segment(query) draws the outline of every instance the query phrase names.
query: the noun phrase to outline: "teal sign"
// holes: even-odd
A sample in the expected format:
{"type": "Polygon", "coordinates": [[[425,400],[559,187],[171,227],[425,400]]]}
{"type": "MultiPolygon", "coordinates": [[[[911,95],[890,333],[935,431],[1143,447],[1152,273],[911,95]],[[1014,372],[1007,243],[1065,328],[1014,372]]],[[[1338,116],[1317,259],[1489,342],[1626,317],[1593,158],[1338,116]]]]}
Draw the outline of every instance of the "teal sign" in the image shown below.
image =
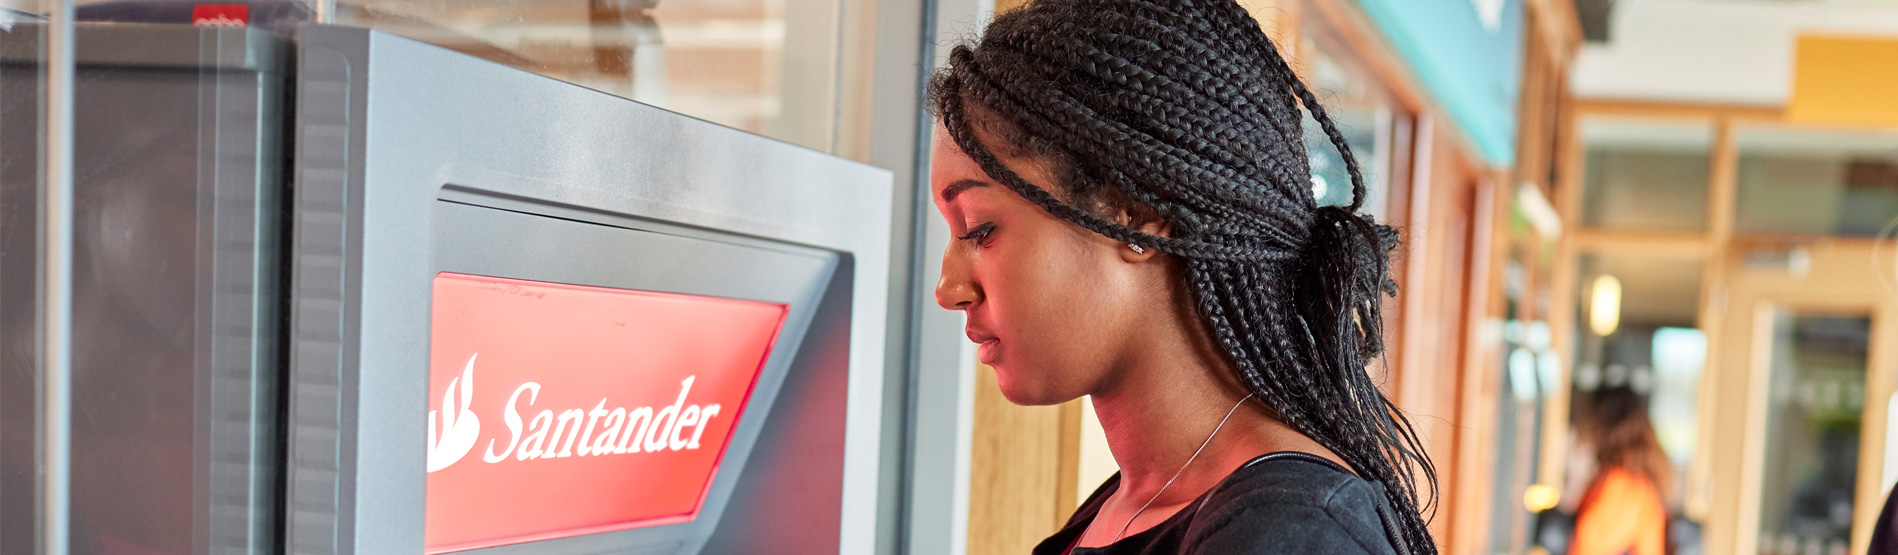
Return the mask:
{"type": "Polygon", "coordinates": [[[1432,96],[1479,149],[1488,163],[1501,166],[1514,163],[1518,106],[1521,80],[1525,18],[1524,0],[1358,0],[1363,8],[1399,51],[1432,96]]]}

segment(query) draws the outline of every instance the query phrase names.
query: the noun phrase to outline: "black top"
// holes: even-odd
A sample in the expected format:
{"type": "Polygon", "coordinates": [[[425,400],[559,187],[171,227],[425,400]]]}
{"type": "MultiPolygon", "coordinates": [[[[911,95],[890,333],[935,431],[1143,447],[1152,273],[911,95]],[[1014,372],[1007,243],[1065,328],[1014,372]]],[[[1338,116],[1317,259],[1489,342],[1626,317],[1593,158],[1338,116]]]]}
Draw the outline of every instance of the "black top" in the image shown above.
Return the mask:
{"type": "MultiPolygon", "coordinates": [[[[1242,466],[1193,502],[1158,525],[1099,548],[1073,548],[1072,555],[1273,554],[1320,555],[1343,554],[1398,554],[1393,542],[1395,521],[1381,485],[1360,478],[1334,462],[1307,453],[1281,452],[1260,456],[1242,466]]],[[[1061,530],[1035,547],[1033,555],[1063,555],[1079,538],[1109,496],[1119,487],[1118,472],[1093,493],[1061,530]]],[[[1102,527],[1121,524],[1101,522],[1102,527]]]]}
{"type": "Polygon", "coordinates": [[[1894,490],[1893,494],[1889,495],[1874,527],[1870,541],[1870,547],[1867,552],[1874,555],[1883,554],[1898,554],[1898,490],[1894,490]]]}

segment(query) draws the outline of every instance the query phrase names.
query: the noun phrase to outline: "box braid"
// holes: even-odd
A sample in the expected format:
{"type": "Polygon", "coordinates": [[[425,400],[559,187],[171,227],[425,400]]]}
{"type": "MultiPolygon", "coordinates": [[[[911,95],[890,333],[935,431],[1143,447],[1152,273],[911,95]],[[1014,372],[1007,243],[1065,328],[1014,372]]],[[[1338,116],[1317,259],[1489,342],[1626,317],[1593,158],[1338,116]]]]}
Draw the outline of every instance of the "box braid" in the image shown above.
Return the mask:
{"type": "Polygon", "coordinates": [[[1039,0],[997,17],[975,43],[958,45],[930,84],[930,105],[954,140],[991,178],[1052,214],[1110,238],[1181,256],[1198,311],[1229,358],[1241,383],[1287,424],[1338,454],[1361,476],[1379,483],[1398,514],[1393,540],[1407,553],[1436,554],[1421,508],[1418,474],[1431,493],[1423,507],[1435,506],[1436,473],[1409,421],[1378,389],[1365,368],[1382,353],[1380,295],[1397,292],[1388,275],[1389,254],[1398,241],[1395,230],[1356,213],[1365,200],[1364,177],[1336,125],[1248,13],[1232,0],[1039,0]],[[1310,112],[1342,155],[1354,189],[1349,206],[1318,206],[1313,196],[1299,104],[1310,112]],[[1060,190],[1069,202],[1022,179],[975,138],[973,125],[995,134],[1008,155],[1030,155],[1052,161],[1060,190]],[[1144,233],[1103,218],[1101,205],[1146,209],[1172,225],[1171,237],[1144,233]]]}

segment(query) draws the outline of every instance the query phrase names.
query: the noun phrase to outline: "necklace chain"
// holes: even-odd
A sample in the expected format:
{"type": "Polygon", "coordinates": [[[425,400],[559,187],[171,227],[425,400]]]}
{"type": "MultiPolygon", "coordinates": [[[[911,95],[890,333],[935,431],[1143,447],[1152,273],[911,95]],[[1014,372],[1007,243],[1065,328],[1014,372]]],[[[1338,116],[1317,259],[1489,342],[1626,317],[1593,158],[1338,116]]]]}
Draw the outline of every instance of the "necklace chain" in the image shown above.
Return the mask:
{"type": "MultiPolygon", "coordinates": [[[[1150,506],[1183,472],[1209,444],[1230,418],[1243,403],[1252,398],[1253,394],[1249,393],[1237,402],[1232,407],[1187,460],[1163,486],[1144,504],[1131,516],[1122,525],[1111,543],[1116,542],[1123,537],[1132,522],[1150,506]]],[[[1090,521],[1088,528],[1091,529],[1093,521],[1090,521]]],[[[1085,529],[1083,535],[1087,534],[1085,529]]]]}

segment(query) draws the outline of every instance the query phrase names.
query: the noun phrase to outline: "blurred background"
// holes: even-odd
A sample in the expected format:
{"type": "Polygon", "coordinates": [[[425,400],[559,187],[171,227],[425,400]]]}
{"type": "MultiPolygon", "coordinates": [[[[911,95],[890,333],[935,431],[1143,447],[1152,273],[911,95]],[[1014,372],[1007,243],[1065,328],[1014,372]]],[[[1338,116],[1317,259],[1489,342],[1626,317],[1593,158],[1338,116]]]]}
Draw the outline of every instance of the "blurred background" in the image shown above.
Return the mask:
{"type": "MultiPolygon", "coordinates": [[[[1658,505],[1669,554],[1843,555],[1865,553],[1880,510],[1898,477],[1898,3],[1885,0],[1242,0],[1335,115],[1374,189],[1366,211],[1406,233],[1394,270],[1403,292],[1387,306],[1391,350],[1372,371],[1423,434],[1441,478],[1432,523],[1446,554],[1568,554],[1591,529],[1590,510],[1658,505]],[[1625,466],[1642,495],[1609,498],[1604,477],[1625,466]]],[[[926,191],[928,121],[919,86],[951,45],[1021,0],[231,0],[248,8],[244,25],[289,42],[301,23],[365,26],[892,172],[895,194],[887,387],[898,417],[888,425],[874,552],[1023,553],[1053,531],[1115,467],[1085,399],[1057,407],[1013,407],[965,348],[957,314],[940,314],[926,301],[944,232],[915,191],[926,191]]],[[[42,23],[57,4],[0,0],[0,35],[9,35],[0,81],[8,202],[0,214],[0,251],[15,273],[0,291],[15,378],[32,379],[32,278],[32,199],[48,124],[33,108],[43,95],[69,94],[46,79],[44,39],[15,32],[42,23]]],[[[157,272],[202,250],[110,252],[113,238],[168,228],[167,219],[220,193],[209,189],[113,189],[113,180],[87,185],[83,178],[124,159],[80,156],[80,221],[98,220],[104,259],[157,272]]],[[[77,21],[218,25],[191,14],[197,3],[166,0],[78,1],[77,21]]],[[[1340,157],[1309,124],[1314,195],[1343,205],[1351,190],[1340,157]]],[[[129,300],[109,308],[80,300],[77,310],[150,315],[116,331],[160,349],[189,349],[158,332],[166,306],[129,300]]],[[[195,136],[190,118],[131,129],[95,149],[124,156],[195,136]]],[[[192,433],[186,421],[138,420],[75,430],[75,452],[86,457],[84,433],[120,439],[192,433]]],[[[189,404],[192,392],[155,386],[110,392],[123,402],[189,404]]],[[[15,390],[5,434],[31,434],[32,401],[15,390]]],[[[86,285],[177,300],[163,280],[86,285]]],[[[192,542],[148,531],[147,553],[195,553],[192,542]]],[[[124,98],[113,113],[81,110],[80,122],[142,117],[137,98],[124,98]]],[[[111,483],[112,495],[182,496],[142,482],[111,483]]],[[[169,522],[122,514],[110,525],[135,530],[169,522]]],[[[286,143],[262,141],[258,159],[280,156],[286,143]]],[[[94,442],[109,458],[131,440],[94,442]]],[[[80,34],[79,52],[111,47],[80,34]]]]}

